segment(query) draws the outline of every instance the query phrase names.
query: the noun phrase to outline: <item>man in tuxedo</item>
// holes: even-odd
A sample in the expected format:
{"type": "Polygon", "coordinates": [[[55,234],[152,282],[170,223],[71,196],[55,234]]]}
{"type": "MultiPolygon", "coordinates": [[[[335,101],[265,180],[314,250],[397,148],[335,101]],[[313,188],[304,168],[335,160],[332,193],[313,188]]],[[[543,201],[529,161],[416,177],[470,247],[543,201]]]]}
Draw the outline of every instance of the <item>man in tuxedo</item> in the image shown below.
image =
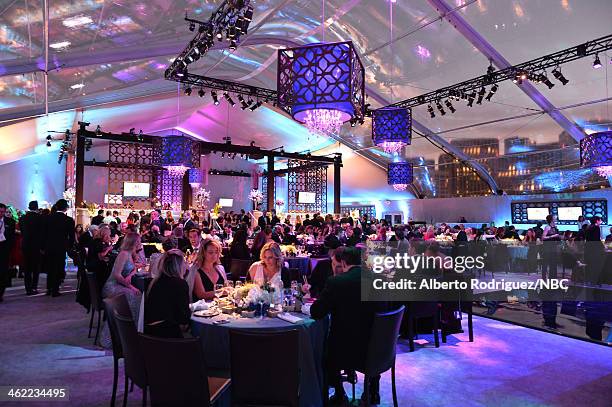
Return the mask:
{"type": "MultiPolygon", "coordinates": [[[[28,206],[29,211],[19,219],[20,230],[22,237],[22,250],[24,262],[24,279],[26,295],[32,295],[37,294],[39,275],[41,264],[41,260],[43,224],[42,216],[38,211],[38,201],[31,201],[28,206]]],[[[100,224],[103,218],[100,215],[100,224]]]]}
{"type": "Polygon", "coordinates": [[[91,221],[91,225],[93,225],[98,226],[103,223],[104,219],[104,211],[105,210],[102,209],[98,210],[97,215],[92,218],[91,221]]]}
{"type": "Polygon", "coordinates": [[[270,221],[271,226],[274,226],[280,223],[280,218],[278,217],[275,209],[272,209],[271,214],[272,212],[272,217],[270,221]]]}
{"type": "Polygon", "coordinates": [[[74,220],[66,215],[69,205],[65,199],[59,199],[55,205],[56,210],[47,217],[45,224],[45,237],[43,246],[45,254],[45,265],[47,269],[47,286],[48,292],[52,297],[56,297],[60,295],[59,288],[64,276],[66,255],[67,251],[74,245],[75,237],[75,224],[74,220]]]}
{"type": "Polygon", "coordinates": [[[186,253],[188,250],[193,253],[198,251],[200,246],[201,240],[201,232],[198,228],[193,228],[187,232],[188,239],[180,241],[181,246],[179,246],[180,250],[186,253]]]}
{"type": "Polygon", "coordinates": [[[15,231],[15,221],[10,217],[6,216],[7,212],[6,204],[0,203],[0,302],[2,302],[5,289],[9,283],[9,257],[10,249],[14,239],[15,231]]]}
{"type": "Polygon", "coordinates": [[[605,260],[605,248],[601,240],[601,228],[600,228],[602,221],[599,216],[594,216],[591,220],[591,225],[585,230],[585,242],[584,257],[586,265],[585,271],[587,283],[597,284],[601,284],[601,273],[603,269],[605,260]]]}
{"type": "MultiPolygon", "coordinates": [[[[371,328],[375,313],[386,310],[384,304],[376,302],[361,301],[361,251],[353,247],[345,247],[340,253],[341,272],[328,278],[323,289],[318,298],[311,307],[310,311],[313,318],[319,320],[331,314],[331,324],[328,342],[327,357],[328,381],[330,386],[334,387],[335,393],[330,402],[335,403],[342,403],[348,401],[342,385],[340,374],[341,370],[355,370],[364,367],[369,344],[371,328]]],[[[373,377],[370,383],[370,404],[379,404],[380,398],[378,389],[379,377],[373,377]]]]}
{"type": "Polygon", "coordinates": [[[270,220],[268,217],[268,212],[266,211],[259,217],[258,222],[258,226],[263,230],[268,226],[271,224],[270,220]]]}
{"type": "Polygon", "coordinates": [[[183,215],[183,218],[181,222],[183,225],[183,229],[184,231],[188,231],[196,227],[195,223],[191,219],[191,215],[190,211],[185,211],[183,215]]]}

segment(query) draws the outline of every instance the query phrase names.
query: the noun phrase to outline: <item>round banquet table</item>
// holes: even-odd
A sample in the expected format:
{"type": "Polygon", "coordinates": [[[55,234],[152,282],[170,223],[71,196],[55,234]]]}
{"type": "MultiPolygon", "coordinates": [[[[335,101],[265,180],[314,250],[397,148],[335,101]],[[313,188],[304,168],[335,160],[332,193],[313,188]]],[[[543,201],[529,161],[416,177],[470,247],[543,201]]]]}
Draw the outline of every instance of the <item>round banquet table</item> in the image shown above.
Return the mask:
{"type": "Polygon", "coordinates": [[[295,329],[299,330],[300,378],[300,406],[323,406],[322,396],[324,383],[322,362],[324,351],[324,345],[328,330],[329,319],[316,320],[310,319],[305,315],[296,313],[303,321],[295,324],[276,318],[242,318],[230,319],[229,323],[214,325],[214,321],[228,316],[220,315],[210,318],[203,318],[192,316],[191,321],[192,334],[200,339],[204,354],[205,361],[209,369],[230,370],[229,329],[251,330],[258,332],[275,332],[295,329]]]}

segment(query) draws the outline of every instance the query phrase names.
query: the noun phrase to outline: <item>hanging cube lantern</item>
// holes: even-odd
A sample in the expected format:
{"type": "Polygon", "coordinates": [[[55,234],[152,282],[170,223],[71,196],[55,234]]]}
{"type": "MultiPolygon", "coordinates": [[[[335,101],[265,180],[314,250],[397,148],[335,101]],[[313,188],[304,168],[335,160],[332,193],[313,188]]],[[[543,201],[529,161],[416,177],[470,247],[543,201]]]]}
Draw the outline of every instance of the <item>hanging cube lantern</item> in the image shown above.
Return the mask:
{"type": "Polygon", "coordinates": [[[199,165],[194,165],[194,153],[196,150],[197,144],[192,140],[184,136],[167,136],[162,138],[160,155],[161,153],[161,164],[169,173],[173,177],[183,177],[186,171],[199,165]]]}
{"type": "Polygon", "coordinates": [[[397,108],[385,108],[377,109],[372,111],[372,138],[374,145],[381,147],[386,153],[395,153],[400,151],[402,147],[411,144],[412,126],[411,113],[411,109],[397,108]]]}
{"type": "Polygon", "coordinates": [[[413,167],[411,163],[405,162],[392,162],[388,164],[388,184],[393,186],[396,191],[403,191],[407,189],[408,185],[413,182],[413,167]]]}
{"type": "Polygon", "coordinates": [[[344,42],[312,44],[300,47],[278,50],[278,70],[277,77],[278,105],[291,114],[295,120],[306,125],[310,132],[324,134],[330,132],[337,133],[343,123],[353,120],[363,121],[365,110],[365,71],[351,41],[344,42]]]}
{"type": "Polygon", "coordinates": [[[580,158],[582,167],[594,169],[601,177],[612,177],[612,131],[606,131],[588,135],[580,141],[580,158]]]}
{"type": "Polygon", "coordinates": [[[198,168],[190,168],[188,171],[189,184],[190,184],[192,188],[195,188],[202,184],[203,180],[203,175],[202,171],[198,168]]]}

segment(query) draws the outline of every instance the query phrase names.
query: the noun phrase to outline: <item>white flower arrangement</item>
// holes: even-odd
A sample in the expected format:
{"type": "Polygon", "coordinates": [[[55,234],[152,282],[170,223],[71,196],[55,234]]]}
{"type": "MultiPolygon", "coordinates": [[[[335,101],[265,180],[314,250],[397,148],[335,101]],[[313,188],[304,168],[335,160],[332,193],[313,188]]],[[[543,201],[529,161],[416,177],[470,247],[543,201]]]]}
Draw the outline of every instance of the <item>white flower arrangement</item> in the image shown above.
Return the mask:
{"type": "Polygon", "coordinates": [[[285,205],[285,204],[284,200],[280,199],[277,199],[275,202],[276,206],[277,206],[281,207],[285,205]]]}
{"type": "Polygon", "coordinates": [[[63,198],[69,202],[70,203],[72,203],[74,201],[76,194],[75,188],[73,187],[71,187],[69,188],[63,192],[63,198]]]}
{"type": "Polygon", "coordinates": [[[251,200],[256,202],[257,203],[262,203],[263,201],[263,194],[260,190],[256,189],[252,189],[249,193],[248,198],[251,200]]]}
{"type": "Polygon", "coordinates": [[[260,302],[266,305],[270,305],[271,301],[271,294],[267,291],[261,288],[255,284],[247,284],[242,287],[234,291],[234,299],[237,305],[245,308],[251,305],[258,305],[260,302]]]}
{"type": "Polygon", "coordinates": [[[199,188],[196,194],[196,199],[199,203],[203,204],[204,203],[210,201],[210,196],[211,192],[203,188],[199,188]]]}

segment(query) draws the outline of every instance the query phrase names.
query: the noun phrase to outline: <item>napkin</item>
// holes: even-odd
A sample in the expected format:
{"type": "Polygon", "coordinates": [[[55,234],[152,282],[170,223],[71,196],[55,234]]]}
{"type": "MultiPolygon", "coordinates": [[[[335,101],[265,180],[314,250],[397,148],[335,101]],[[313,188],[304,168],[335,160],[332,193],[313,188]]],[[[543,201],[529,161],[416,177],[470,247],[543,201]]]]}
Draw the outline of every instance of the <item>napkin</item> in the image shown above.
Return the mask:
{"type": "Polygon", "coordinates": [[[301,318],[288,313],[280,313],[279,315],[278,313],[278,318],[291,323],[296,324],[304,320],[301,318]]]}
{"type": "Polygon", "coordinates": [[[301,308],[301,312],[306,315],[310,316],[310,310],[312,303],[304,303],[301,308]]]}
{"type": "Polygon", "coordinates": [[[208,303],[204,300],[200,300],[196,302],[189,305],[190,309],[192,312],[196,311],[205,310],[209,309],[213,302],[209,303],[208,303]]]}

